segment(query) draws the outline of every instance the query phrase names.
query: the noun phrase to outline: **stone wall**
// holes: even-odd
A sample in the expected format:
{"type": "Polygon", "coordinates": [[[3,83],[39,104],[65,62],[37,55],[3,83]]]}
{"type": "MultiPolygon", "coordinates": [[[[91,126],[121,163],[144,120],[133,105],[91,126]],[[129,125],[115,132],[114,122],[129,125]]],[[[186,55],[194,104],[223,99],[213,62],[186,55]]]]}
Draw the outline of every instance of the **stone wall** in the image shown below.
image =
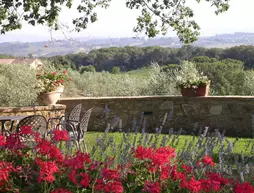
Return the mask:
{"type": "Polygon", "coordinates": [[[66,107],[65,105],[56,105],[52,106],[43,106],[25,107],[0,107],[0,116],[6,116],[25,115],[42,115],[48,120],[49,118],[56,117],[60,117],[65,115],[65,111],[66,107]]]}
{"type": "Polygon", "coordinates": [[[217,129],[221,131],[225,130],[227,136],[250,137],[254,137],[254,97],[226,96],[220,97],[191,97],[169,96],[147,96],[142,97],[114,97],[92,98],[64,98],[59,101],[60,104],[66,105],[66,112],[69,113],[74,106],[81,103],[83,106],[83,113],[90,108],[93,108],[93,112],[89,124],[89,130],[99,131],[105,129],[107,122],[124,129],[132,128],[134,122],[136,121],[138,126],[141,117],[144,117],[146,131],[150,132],[154,132],[156,127],[163,125],[163,120],[167,117],[167,122],[164,126],[164,132],[168,132],[168,128],[173,128],[176,130],[183,129],[183,132],[188,133],[196,132],[201,128],[208,126],[210,131],[217,129]],[[118,116],[121,120],[119,122],[118,116]]]}

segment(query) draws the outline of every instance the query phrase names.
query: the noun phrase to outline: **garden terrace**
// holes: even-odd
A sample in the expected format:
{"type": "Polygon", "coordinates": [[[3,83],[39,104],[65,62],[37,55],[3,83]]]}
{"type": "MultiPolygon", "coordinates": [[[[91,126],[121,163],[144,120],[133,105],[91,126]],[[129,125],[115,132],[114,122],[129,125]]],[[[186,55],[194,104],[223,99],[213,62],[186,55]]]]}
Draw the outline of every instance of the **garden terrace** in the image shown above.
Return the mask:
{"type": "Polygon", "coordinates": [[[145,119],[146,131],[151,132],[155,132],[154,128],[161,126],[165,116],[167,113],[168,120],[164,128],[166,133],[170,127],[178,131],[181,127],[185,135],[193,132],[193,129],[197,131],[201,128],[208,126],[210,131],[217,129],[220,131],[226,130],[226,136],[241,137],[254,137],[254,97],[242,96],[220,96],[198,97],[165,96],[164,96],[140,96],[136,97],[105,97],[73,98],[63,98],[57,103],[66,105],[66,112],[69,113],[72,108],[78,104],[82,104],[84,111],[92,107],[93,111],[89,123],[89,131],[101,131],[105,129],[107,123],[115,124],[117,116],[121,120],[119,126],[125,129],[128,128],[132,128],[134,116],[138,124],[142,116],[145,119]]]}

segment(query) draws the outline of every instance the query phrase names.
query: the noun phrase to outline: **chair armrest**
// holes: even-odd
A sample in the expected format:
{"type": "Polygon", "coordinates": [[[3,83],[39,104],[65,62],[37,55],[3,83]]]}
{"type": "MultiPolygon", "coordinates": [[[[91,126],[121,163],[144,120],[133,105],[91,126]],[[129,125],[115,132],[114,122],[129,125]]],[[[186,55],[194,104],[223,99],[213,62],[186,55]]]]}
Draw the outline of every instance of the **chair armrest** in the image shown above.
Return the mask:
{"type": "Polygon", "coordinates": [[[60,121],[58,122],[59,124],[64,117],[65,119],[65,116],[60,116],[62,117],[53,117],[48,119],[47,124],[47,131],[49,129],[49,125],[51,121],[56,120],[60,121]]]}
{"type": "Polygon", "coordinates": [[[7,136],[12,134],[11,133],[9,130],[2,129],[1,133],[2,133],[3,136],[7,136]]]}

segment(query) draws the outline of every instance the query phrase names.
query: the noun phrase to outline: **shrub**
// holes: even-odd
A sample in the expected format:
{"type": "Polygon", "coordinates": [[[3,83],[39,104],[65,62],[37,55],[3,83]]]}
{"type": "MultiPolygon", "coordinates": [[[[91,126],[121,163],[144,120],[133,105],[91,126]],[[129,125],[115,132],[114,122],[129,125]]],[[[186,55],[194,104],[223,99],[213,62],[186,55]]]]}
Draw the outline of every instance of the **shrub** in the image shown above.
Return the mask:
{"type": "MultiPolygon", "coordinates": [[[[145,81],[139,81],[135,78],[131,78],[129,75],[125,74],[118,74],[114,75],[109,73],[110,72],[85,72],[81,74],[76,71],[69,71],[69,75],[73,78],[72,81],[78,90],[77,92],[81,94],[79,95],[91,97],[106,96],[131,96],[140,95],[141,93],[141,88],[143,88],[145,84],[145,81]]],[[[72,89],[74,89],[69,86],[67,86],[64,92],[65,97],[66,96],[74,96],[67,90],[72,89]],[[69,93],[72,95],[67,95],[67,93],[69,93]]]]}
{"type": "Polygon", "coordinates": [[[89,66],[84,66],[80,67],[79,71],[80,71],[81,74],[85,72],[96,72],[96,70],[94,66],[92,65],[87,65],[89,66]]]}
{"type": "Polygon", "coordinates": [[[144,87],[142,95],[175,95],[179,92],[176,88],[175,80],[176,82],[175,70],[161,71],[161,69],[159,65],[155,63],[152,66],[152,68],[150,76],[147,80],[148,83],[146,87],[144,87]]]}
{"type": "Polygon", "coordinates": [[[31,69],[28,67],[24,65],[0,65],[0,106],[15,106],[13,107],[26,106],[35,105],[37,100],[37,90],[35,90],[36,82],[37,84],[36,78],[36,74],[35,70],[31,69]]]}
{"type": "Polygon", "coordinates": [[[114,74],[119,74],[121,72],[120,67],[115,67],[117,66],[113,67],[112,66],[111,73],[114,74]]]}

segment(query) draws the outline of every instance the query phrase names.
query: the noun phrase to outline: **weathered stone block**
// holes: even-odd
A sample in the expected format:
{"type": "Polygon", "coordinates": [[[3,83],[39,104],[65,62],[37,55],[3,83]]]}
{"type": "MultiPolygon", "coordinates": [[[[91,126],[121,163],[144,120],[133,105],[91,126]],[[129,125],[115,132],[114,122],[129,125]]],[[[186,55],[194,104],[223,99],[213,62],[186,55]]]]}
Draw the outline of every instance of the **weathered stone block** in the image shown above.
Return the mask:
{"type": "Polygon", "coordinates": [[[210,114],[215,115],[220,115],[222,112],[222,108],[223,110],[222,105],[215,105],[217,106],[212,106],[210,109],[210,114]]]}

